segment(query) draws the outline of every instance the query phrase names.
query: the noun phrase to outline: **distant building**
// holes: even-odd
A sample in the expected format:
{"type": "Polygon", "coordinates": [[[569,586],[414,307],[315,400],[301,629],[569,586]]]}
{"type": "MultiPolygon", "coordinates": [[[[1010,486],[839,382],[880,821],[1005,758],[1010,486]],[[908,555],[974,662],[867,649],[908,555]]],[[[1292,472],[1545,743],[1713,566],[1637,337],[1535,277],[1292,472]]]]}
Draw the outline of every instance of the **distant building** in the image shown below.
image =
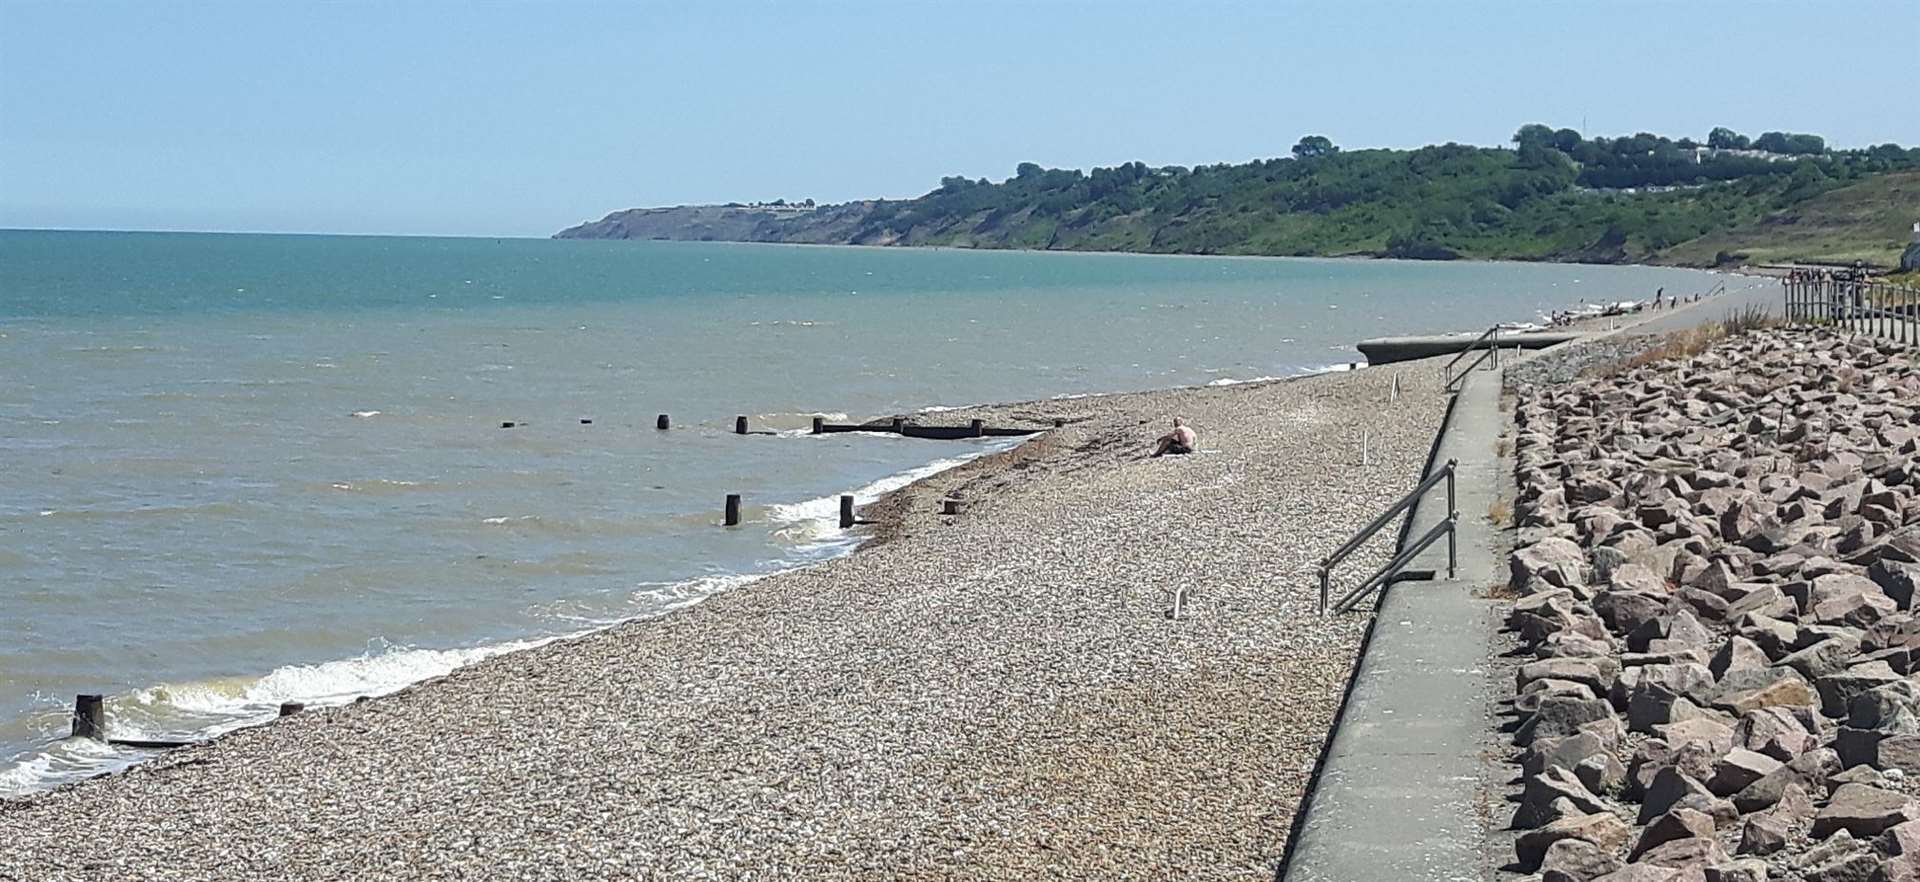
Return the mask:
{"type": "Polygon", "coordinates": [[[1757,159],[1773,162],[1792,160],[1798,158],[1794,155],[1777,153],[1763,150],[1745,149],[1716,148],[1704,146],[1698,146],[1692,149],[1692,160],[1694,164],[1701,164],[1710,159],[1729,157],[1757,159]]]}

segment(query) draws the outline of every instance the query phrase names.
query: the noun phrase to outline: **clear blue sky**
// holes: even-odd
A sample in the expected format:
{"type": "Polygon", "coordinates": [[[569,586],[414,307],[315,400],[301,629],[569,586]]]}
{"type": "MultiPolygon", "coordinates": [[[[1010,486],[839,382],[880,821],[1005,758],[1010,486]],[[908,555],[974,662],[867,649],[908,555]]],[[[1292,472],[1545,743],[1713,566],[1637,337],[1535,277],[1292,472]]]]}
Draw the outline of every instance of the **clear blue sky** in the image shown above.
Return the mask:
{"type": "Polygon", "coordinates": [[[1183,165],[1284,155],[1301,134],[1322,132],[1344,146],[1413,146],[1446,140],[1497,145],[1530,120],[1610,135],[1644,131],[1702,137],[1711,126],[1817,132],[1838,146],[1920,142],[1920,114],[1914,114],[1916,0],[1619,2],[1514,2],[1024,3],[586,2],[94,3],[0,0],[0,227],[297,231],[539,236],[622,207],[714,201],[919,195],[947,174],[1005,178],[1021,160],[1073,168],[1133,161],[1183,165]]]}

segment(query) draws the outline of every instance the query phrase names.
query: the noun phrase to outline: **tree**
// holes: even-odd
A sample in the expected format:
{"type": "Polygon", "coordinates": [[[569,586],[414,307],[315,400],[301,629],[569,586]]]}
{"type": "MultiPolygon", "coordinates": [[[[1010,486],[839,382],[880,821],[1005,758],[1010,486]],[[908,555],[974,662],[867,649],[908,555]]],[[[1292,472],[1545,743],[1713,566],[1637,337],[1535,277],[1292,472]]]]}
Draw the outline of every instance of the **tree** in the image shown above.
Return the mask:
{"type": "Polygon", "coordinates": [[[1716,127],[1709,134],[1707,142],[1708,146],[1717,149],[1747,149],[1751,146],[1748,138],[1727,127],[1716,127]]]}
{"type": "Polygon", "coordinates": [[[1535,123],[1522,126],[1512,137],[1511,141],[1518,147],[1524,148],[1530,145],[1551,144],[1555,136],[1555,132],[1551,127],[1541,124],[1535,123]]]}
{"type": "Polygon", "coordinates": [[[1043,168],[1036,163],[1028,162],[1021,162],[1016,168],[1016,178],[1028,178],[1037,176],[1043,172],[1043,168]]]}
{"type": "Polygon", "coordinates": [[[1292,149],[1292,155],[1298,159],[1308,159],[1331,154],[1338,151],[1338,147],[1327,137],[1318,135],[1310,135],[1302,138],[1292,149]]]}

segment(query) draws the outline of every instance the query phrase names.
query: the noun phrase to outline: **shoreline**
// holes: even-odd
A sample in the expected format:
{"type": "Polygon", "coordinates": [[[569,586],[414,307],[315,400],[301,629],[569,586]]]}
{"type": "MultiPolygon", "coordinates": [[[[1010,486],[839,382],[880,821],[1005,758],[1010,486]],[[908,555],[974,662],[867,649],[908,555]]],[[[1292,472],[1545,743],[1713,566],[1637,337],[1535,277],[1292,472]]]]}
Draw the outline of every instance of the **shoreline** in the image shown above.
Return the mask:
{"type": "MultiPolygon", "coordinates": [[[[1388,257],[1366,254],[1315,255],[1231,254],[1207,254],[1192,252],[1163,252],[1078,249],[968,247],[948,245],[882,245],[878,244],[739,240],[653,239],[582,237],[561,237],[556,234],[544,237],[552,241],[691,244],[725,246],[777,246],[781,247],[913,251],[1045,254],[1244,260],[1262,260],[1390,263],[1424,265],[1523,265],[1680,270],[1726,275],[1767,276],[1766,268],[1759,266],[1715,267],[1680,264],[1654,264],[1633,262],[1605,263],[1543,259],[1502,258],[1465,258],[1449,260],[1429,260],[1388,257]]],[[[504,237],[419,236],[395,238],[518,238],[504,237]]],[[[322,234],[283,234],[288,235],[326,235],[322,234]]]]}
{"type": "MultiPolygon", "coordinates": [[[[850,804],[811,789],[773,788],[852,841],[843,846],[901,860],[935,860],[876,841],[873,825],[948,831],[974,842],[1014,807],[1084,777],[1076,775],[1029,793],[1034,764],[992,759],[1006,749],[1023,752],[1093,744],[1146,723],[1144,749],[1167,738],[1228,764],[1254,762],[1267,771],[1227,785],[1205,773],[1177,793],[1242,807],[1174,823],[1220,829],[1214,869],[1276,860],[1306,771],[1280,772],[1273,762],[1313,764],[1351,660],[1357,623],[1298,615],[1311,590],[1274,590],[1304,577],[1270,557],[1306,562],[1335,532],[1399,491],[1424,459],[1441,408],[1435,373],[1416,365],[1391,422],[1419,417],[1423,431],[1374,441],[1375,471],[1390,462],[1393,478],[1345,466],[1347,432],[1367,424],[1386,432],[1377,403],[1393,371],[1322,374],[1271,382],[1024,402],[940,413],[947,420],[1065,416],[1077,423],[912,483],[866,509],[881,524],[856,553],[715,595],[673,614],[620,625],[580,638],[498,656],[363,704],[319,710],[181,750],[124,772],[7,802],[0,829],[13,828],[22,862],[51,859],[46,834],[99,810],[126,816],[113,833],[137,853],[191,853],[192,843],[160,839],[148,816],[191,812],[193,830],[259,841],[224,819],[234,797],[283,792],[287,810],[341,805],[355,837],[409,822],[358,796],[360,787],[435,803],[457,828],[517,828],[528,820],[436,785],[454,761],[507,803],[553,805],[521,779],[597,763],[655,768],[610,792],[695,786],[759,819],[726,835],[792,826],[762,796],[733,792],[709,777],[707,753],[742,768],[782,769],[881,790],[850,804]],[[1203,455],[1167,461],[1136,460],[1143,422],[1176,407],[1201,420],[1203,455]],[[1032,715],[1058,707],[1106,719],[1100,727],[1033,741],[1032,715]],[[1162,607],[1172,583],[1204,574],[1186,626],[1169,627],[1162,607]],[[609,725],[672,751],[604,754],[595,735],[609,725]],[[1170,728],[1170,700],[1244,735],[1221,744],[1218,726],[1170,728]],[[944,746],[934,754],[869,749],[903,730],[944,746]],[[950,494],[966,500],[960,517],[943,517],[931,501],[950,494]],[[944,820],[920,814],[923,797],[959,809],[944,820]],[[1190,529],[1164,530],[1159,506],[1177,512],[1190,529]],[[1244,678],[1270,684],[1253,693],[1219,689],[1244,678]],[[1253,536],[1286,540],[1268,550],[1247,547],[1253,536]],[[977,789],[1005,787],[1028,795],[990,798],[977,789]],[[1099,551],[1136,562],[1108,571],[1099,551]],[[1055,697],[1037,704],[1001,700],[1023,694],[1055,697]],[[1144,511],[1115,497],[1159,500],[1144,511]],[[1190,680],[1208,668],[1229,680],[1190,680]],[[1065,650],[1092,638],[1099,652],[1065,650]],[[951,771],[927,778],[929,760],[951,771]],[[1187,627],[1215,635],[1196,644],[1187,627]],[[383,783],[354,782],[373,769],[383,783]],[[1162,546],[1183,552],[1138,557],[1162,546]],[[606,717],[600,702],[627,708],[606,717]],[[1000,684],[980,693],[978,676],[1000,684]],[[1110,715],[1136,701],[1140,712],[1110,715]]],[[[783,863],[833,878],[880,878],[808,855],[798,841],[760,844],[783,863]]],[[[1154,787],[1100,788],[1083,796],[1118,806],[1160,800],[1154,787]]],[[[1181,866],[1162,819],[1127,835],[1152,839],[1160,863],[1181,866]]],[[[663,841],[654,845],[692,861],[720,860],[741,850],[663,841]]],[[[1000,842],[1010,866],[1063,854],[1000,842]]],[[[308,874],[328,835],[289,845],[308,874]]],[[[1098,817],[1060,803],[1083,836],[1098,817]]],[[[644,801],[620,801],[638,818],[663,819],[644,801]]],[[[1074,762],[1109,763],[1105,748],[1074,762]]]]}
{"type": "MultiPolygon", "coordinates": [[[[725,586],[672,602],[660,609],[627,618],[596,623],[577,631],[549,634],[529,634],[498,641],[446,646],[408,646],[391,654],[352,656],[304,664],[288,664],[262,672],[229,674],[225,676],[266,678],[289,669],[313,669],[410,653],[462,657],[445,670],[346,698],[344,694],[305,698],[300,702],[311,710],[344,707],[354,702],[386,699],[506,655],[536,650],[551,644],[587,639],[611,630],[650,623],[728,593],[748,589],[762,581],[852,558],[867,549],[900,538],[907,509],[928,499],[930,482],[952,471],[1010,456],[1047,438],[1052,418],[1032,417],[1035,433],[1000,449],[934,457],[922,464],[845,491],[858,497],[865,488],[919,472],[952,460],[949,464],[860,504],[861,532],[843,531],[832,541],[844,547],[836,553],[802,563],[755,571],[709,575],[661,585],[669,587],[720,580],[725,586]]],[[[1345,364],[1321,366],[1290,375],[1147,389],[1071,394],[1019,401],[942,406],[912,411],[917,423],[930,426],[965,425],[971,418],[1022,411],[1046,411],[1080,402],[1120,397],[1161,395],[1287,382],[1349,370],[1345,364]]],[[[0,805],[27,800],[105,775],[118,774],[160,758],[150,752],[102,747],[97,766],[13,791],[0,790],[0,805]]],[[[261,711],[217,719],[189,733],[133,733],[141,738],[186,736],[195,745],[211,743],[238,732],[273,723],[272,707],[263,705],[261,711]]],[[[44,761],[57,739],[12,757],[0,773],[13,772],[44,761]]],[[[152,684],[135,689],[134,696],[152,690],[193,684],[152,684]]],[[[769,505],[797,506],[820,500],[807,499],[769,505]]],[[[108,700],[129,700],[128,694],[109,694],[108,700]]],[[[48,772],[21,774],[43,781],[48,772]]]]}
{"type": "Polygon", "coordinates": [[[931,245],[881,245],[846,243],[819,243],[734,240],[563,238],[556,235],[482,235],[206,230],[87,229],[79,228],[0,228],[0,233],[30,233],[175,236],[186,235],[393,239],[570,241],[585,242],[666,242],[709,245],[752,245],[827,248],[1098,255],[1229,259],[1366,262],[1385,262],[1430,265],[1462,264],[1586,266],[1700,271],[1715,274],[1766,275],[1764,266],[1715,267],[1680,264],[1616,263],[1510,258],[1478,258],[1447,260],[1426,260],[1384,257],[1366,254],[1326,255],[1207,254],[1188,252],[1163,252],[1025,248],[985,248],[931,245]]]}

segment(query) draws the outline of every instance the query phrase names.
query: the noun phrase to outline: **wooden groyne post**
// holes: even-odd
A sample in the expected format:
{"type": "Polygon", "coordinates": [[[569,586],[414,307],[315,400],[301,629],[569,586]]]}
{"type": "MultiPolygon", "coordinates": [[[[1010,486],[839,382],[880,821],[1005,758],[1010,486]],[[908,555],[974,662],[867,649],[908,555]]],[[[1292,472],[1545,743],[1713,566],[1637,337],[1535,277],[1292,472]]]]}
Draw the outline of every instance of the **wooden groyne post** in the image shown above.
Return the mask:
{"type": "Polygon", "coordinates": [[[72,737],[86,738],[97,741],[106,741],[104,706],[104,696],[99,694],[81,694],[76,697],[71,733],[72,737]]]}
{"type": "Polygon", "coordinates": [[[748,434],[749,430],[748,421],[748,417],[742,415],[735,418],[735,433],[743,435],[748,434]]]}
{"type": "Polygon", "coordinates": [[[813,416],[811,423],[811,434],[819,435],[824,432],[825,421],[824,417],[818,416],[813,416]]]}
{"type": "Polygon", "coordinates": [[[897,434],[905,434],[905,419],[902,417],[893,417],[891,424],[891,431],[897,434]]]}
{"type": "Polygon", "coordinates": [[[961,506],[960,500],[949,498],[943,500],[942,514],[947,515],[959,515],[961,506]]]}
{"type": "Polygon", "coordinates": [[[855,497],[851,495],[840,495],[839,500],[839,525],[841,529],[847,529],[855,526],[855,497]]]}
{"type": "Polygon", "coordinates": [[[985,433],[985,423],[983,419],[971,419],[969,425],[970,430],[974,437],[983,437],[985,433]]]}
{"type": "Polygon", "coordinates": [[[284,702],[279,705],[278,714],[279,717],[288,717],[302,712],[305,708],[305,704],[300,702],[284,702]]]}
{"type": "Polygon", "coordinates": [[[663,431],[670,429],[670,418],[668,414],[662,413],[657,416],[656,421],[656,429],[663,431]]]}
{"type": "Polygon", "coordinates": [[[741,494],[729,494],[725,497],[724,520],[724,525],[729,527],[740,525],[741,494]]]}

